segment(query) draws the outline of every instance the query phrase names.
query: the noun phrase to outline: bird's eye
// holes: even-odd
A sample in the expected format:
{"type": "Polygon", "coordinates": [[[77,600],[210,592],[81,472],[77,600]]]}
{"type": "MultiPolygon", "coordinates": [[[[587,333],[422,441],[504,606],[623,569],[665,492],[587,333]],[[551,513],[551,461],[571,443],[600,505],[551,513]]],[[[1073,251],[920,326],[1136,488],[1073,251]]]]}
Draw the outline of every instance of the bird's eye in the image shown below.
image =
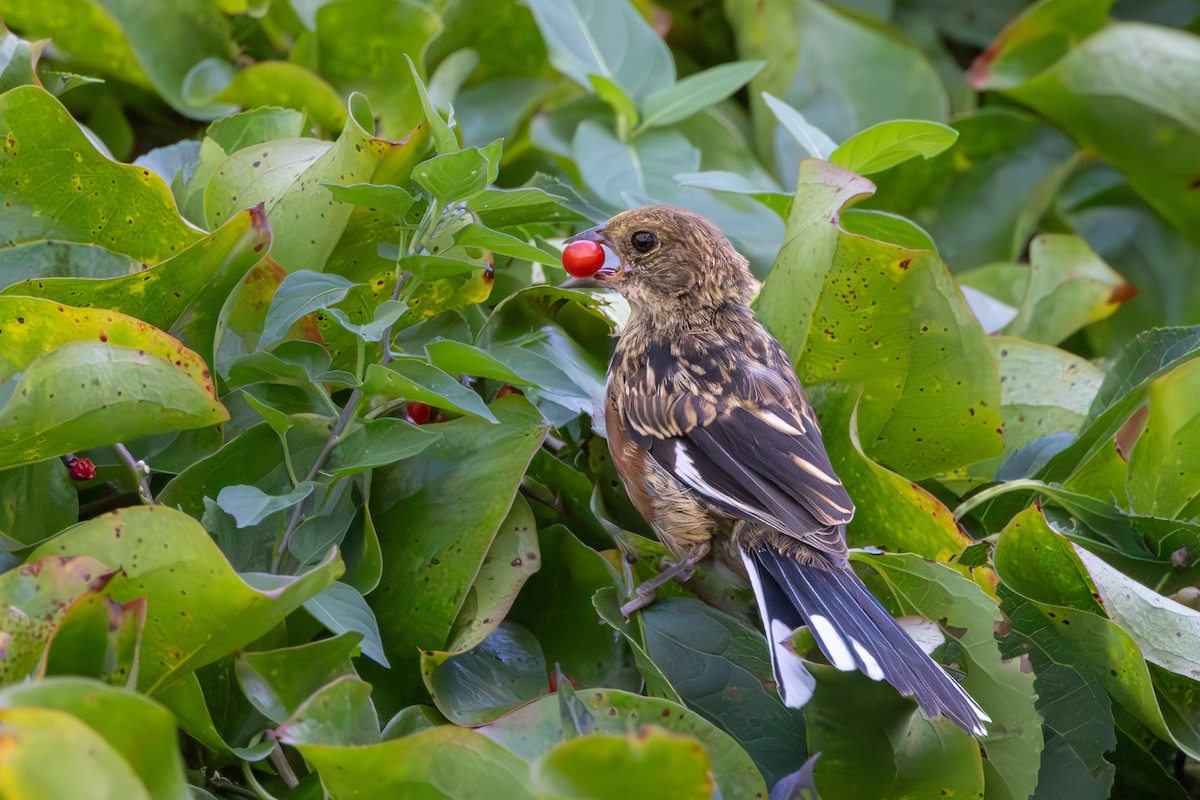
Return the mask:
{"type": "Polygon", "coordinates": [[[644,230],[634,232],[630,240],[634,248],[641,253],[647,253],[656,248],[659,244],[658,237],[652,232],[644,230]]]}

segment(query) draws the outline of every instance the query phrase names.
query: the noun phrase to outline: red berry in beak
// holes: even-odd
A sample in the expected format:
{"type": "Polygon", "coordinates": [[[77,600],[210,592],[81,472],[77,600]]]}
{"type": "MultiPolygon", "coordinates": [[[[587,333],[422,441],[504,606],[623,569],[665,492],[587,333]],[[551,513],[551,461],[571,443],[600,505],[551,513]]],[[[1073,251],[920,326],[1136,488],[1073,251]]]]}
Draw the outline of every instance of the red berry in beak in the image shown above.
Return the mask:
{"type": "Polygon", "coordinates": [[[602,246],[598,242],[587,240],[580,240],[569,243],[563,252],[562,260],[565,270],[574,277],[580,278],[592,276],[605,264],[605,254],[602,246]]]}

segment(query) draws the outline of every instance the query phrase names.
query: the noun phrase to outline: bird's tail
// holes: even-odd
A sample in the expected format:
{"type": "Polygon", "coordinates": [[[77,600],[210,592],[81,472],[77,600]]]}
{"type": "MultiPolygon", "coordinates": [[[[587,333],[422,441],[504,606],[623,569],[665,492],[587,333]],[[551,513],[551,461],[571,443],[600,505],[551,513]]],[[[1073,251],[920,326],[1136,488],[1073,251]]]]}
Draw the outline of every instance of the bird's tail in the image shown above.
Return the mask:
{"type": "Polygon", "coordinates": [[[914,697],[928,716],[943,714],[962,729],[977,736],[985,735],[989,717],[955,680],[933,661],[895,621],[848,566],[824,568],[804,565],[772,549],[743,551],[742,555],[753,584],[767,636],[772,663],[782,699],[790,707],[801,707],[811,697],[814,681],[795,654],[781,644],[800,623],[807,623],[823,653],[836,668],[845,671],[857,669],[875,680],[885,679],[904,695],[914,697]]]}

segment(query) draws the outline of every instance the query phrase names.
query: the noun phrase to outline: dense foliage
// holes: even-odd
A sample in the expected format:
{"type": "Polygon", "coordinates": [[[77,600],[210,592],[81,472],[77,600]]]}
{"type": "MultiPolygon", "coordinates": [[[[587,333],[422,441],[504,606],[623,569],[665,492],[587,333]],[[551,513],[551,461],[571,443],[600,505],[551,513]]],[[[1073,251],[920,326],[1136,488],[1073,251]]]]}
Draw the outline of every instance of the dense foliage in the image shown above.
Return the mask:
{"type": "Polygon", "coordinates": [[[0,796],[72,798],[715,798],[1182,798],[1195,791],[1200,739],[1200,362],[1200,242],[1200,4],[1192,0],[724,0],[171,0],[0,0],[0,200],[0,605],[0,796]],[[856,568],[887,607],[908,619],[995,720],[981,742],[862,675],[828,667],[803,629],[794,642],[819,682],[814,700],[800,712],[779,703],[749,595],[706,571],[626,621],[617,608],[664,555],[616,481],[596,414],[620,303],[560,287],[559,240],[619,210],[654,201],[705,213],[732,237],[764,282],[755,309],[793,356],[858,513],[849,530],[856,568]]]}

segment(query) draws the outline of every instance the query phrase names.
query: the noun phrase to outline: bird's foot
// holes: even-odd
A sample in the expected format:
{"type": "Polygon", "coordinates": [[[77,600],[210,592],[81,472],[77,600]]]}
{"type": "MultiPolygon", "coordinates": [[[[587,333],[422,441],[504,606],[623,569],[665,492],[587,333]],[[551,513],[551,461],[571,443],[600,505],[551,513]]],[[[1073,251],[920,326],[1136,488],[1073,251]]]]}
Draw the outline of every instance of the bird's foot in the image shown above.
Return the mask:
{"type": "Polygon", "coordinates": [[[685,581],[691,577],[696,564],[704,558],[709,552],[709,547],[707,545],[694,547],[687,555],[677,563],[671,564],[663,571],[638,585],[634,591],[634,596],[620,608],[624,617],[628,618],[632,613],[645,607],[654,601],[657,589],[669,582],[676,579],[685,581]]]}

